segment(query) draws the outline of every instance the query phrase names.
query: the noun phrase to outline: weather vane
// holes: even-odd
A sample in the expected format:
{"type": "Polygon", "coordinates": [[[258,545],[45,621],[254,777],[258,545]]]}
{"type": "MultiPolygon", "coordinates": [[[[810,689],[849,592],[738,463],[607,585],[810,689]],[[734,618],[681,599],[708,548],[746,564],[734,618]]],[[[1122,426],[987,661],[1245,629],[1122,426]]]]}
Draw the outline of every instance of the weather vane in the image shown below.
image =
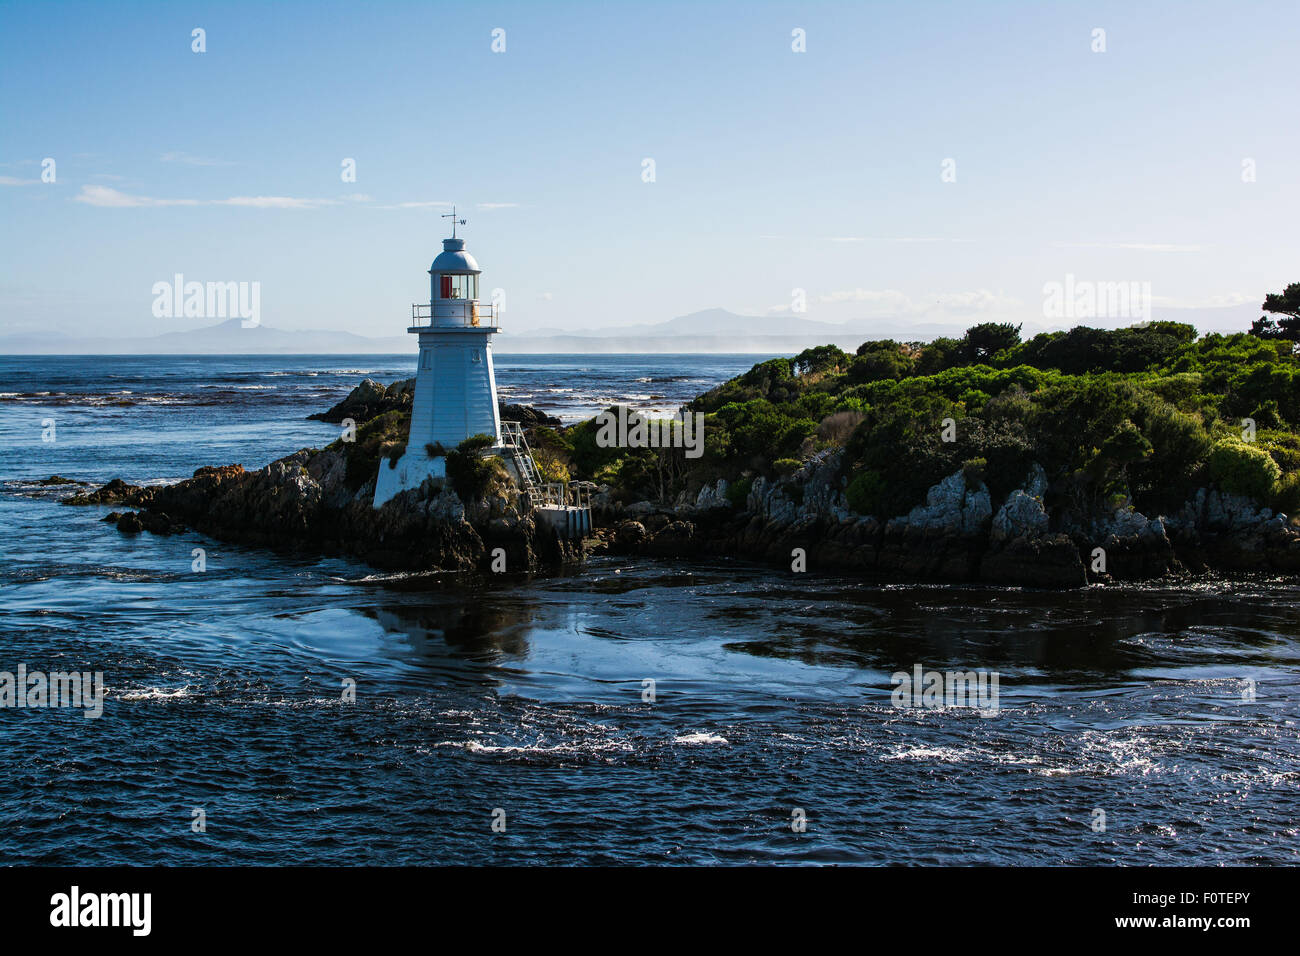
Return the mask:
{"type": "Polygon", "coordinates": [[[462,218],[457,220],[456,215],[456,208],[453,204],[453,212],[450,214],[442,214],[442,218],[453,218],[453,234],[452,238],[456,238],[456,225],[466,225],[466,220],[462,218]]]}

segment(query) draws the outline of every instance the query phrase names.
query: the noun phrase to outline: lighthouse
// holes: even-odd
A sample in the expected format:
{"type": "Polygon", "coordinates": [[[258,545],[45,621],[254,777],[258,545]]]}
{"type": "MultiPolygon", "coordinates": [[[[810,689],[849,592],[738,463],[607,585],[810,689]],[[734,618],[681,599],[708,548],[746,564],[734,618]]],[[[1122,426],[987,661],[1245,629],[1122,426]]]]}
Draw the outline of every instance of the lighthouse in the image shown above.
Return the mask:
{"type": "Polygon", "coordinates": [[[492,336],[500,331],[494,306],[479,303],[480,268],[455,229],[466,222],[452,211],[452,237],[443,240],[443,249],[430,266],[430,302],[412,306],[412,320],[407,332],[418,335],[419,350],[409,440],[404,454],[395,463],[385,460],[380,465],[373,504],[376,509],[401,491],[419,487],[427,478],[445,478],[445,458],[439,450],[452,450],[467,438],[481,434],[491,437],[495,446],[501,446],[501,432],[492,353],[492,336]]]}

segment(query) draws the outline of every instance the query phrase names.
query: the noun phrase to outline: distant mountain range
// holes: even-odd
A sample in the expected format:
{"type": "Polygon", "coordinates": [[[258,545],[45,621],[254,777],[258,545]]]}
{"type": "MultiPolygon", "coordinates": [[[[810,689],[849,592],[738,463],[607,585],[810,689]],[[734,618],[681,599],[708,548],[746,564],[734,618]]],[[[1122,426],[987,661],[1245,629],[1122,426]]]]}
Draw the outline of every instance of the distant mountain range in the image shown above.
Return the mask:
{"type": "Polygon", "coordinates": [[[251,328],[242,328],[240,319],[234,318],[216,325],[143,337],[79,337],[56,333],[25,333],[0,336],[0,354],[250,354],[265,353],[298,354],[404,352],[413,350],[413,337],[395,336],[382,339],[335,331],[286,331],[261,325],[251,328]]]}
{"type": "MultiPolygon", "coordinates": [[[[503,354],[574,353],[728,353],[789,354],[814,345],[835,344],[851,352],[868,339],[891,338],[908,341],[925,341],[941,335],[960,336],[964,327],[990,318],[973,317],[963,324],[943,323],[913,324],[893,319],[834,324],[788,316],[743,316],[720,309],[708,309],[661,323],[588,330],[541,329],[523,333],[502,332],[493,343],[496,351],[503,354]]],[[[0,336],[0,354],[324,354],[405,353],[415,351],[415,337],[408,334],[380,337],[369,337],[341,331],[281,330],[262,325],[245,329],[237,318],[212,326],[140,337],[78,337],[54,332],[20,333],[0,336]]],[[[1156,309],[1153,318],[1189,322],[1202,331],[1245,331],[1260,312],[1256,305],[1209,309],[1156,309]]],[[[1026,337],[1039,330],[1025,327],[1026,337]]]]}

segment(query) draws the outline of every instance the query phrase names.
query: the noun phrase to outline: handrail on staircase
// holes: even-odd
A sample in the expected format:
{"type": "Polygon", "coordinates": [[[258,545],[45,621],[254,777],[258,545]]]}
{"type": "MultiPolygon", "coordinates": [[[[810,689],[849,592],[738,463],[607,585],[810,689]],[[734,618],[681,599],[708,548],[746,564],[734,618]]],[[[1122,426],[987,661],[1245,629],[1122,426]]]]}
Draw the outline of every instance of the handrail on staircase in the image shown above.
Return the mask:
{"type": "Polygon", "coordinates": [[[502,444],[511,450],[524,485],[523,489],[532,507],[551,505],[562,507],[590,508],[590,490],[585,486],[572,487],[566,482],[543,482],[520,422],[502,420],[501,424],[502,444]]]}

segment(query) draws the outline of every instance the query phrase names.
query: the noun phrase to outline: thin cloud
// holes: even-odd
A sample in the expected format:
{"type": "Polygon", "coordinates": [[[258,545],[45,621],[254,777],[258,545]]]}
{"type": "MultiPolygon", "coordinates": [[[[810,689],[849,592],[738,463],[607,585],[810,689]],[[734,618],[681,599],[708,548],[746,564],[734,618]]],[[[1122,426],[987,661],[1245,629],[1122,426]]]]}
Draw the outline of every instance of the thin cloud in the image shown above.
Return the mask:
{"type": "Polygon", "coordinates": [[[492,210],[510,208],[517,208],[520,204],[512,202],[488,202],[486,203],[478,203],[477,208],[481,210],[492,210]]]}
{"type": "Polygon", "coordinates": [[[257,196],[255,197],[234,197],[222,200],[215,200],[212,204],[264,208],[303,209],[327,205],[337,205],[337,200],[270,196],[257,196]]]}
{"type": "Polygon", "coordinates": [[[273,196],[240,196],[223,199],[205,200],[182,198],[158,198],[128,194],[107,186],[83,185],[80,193],[75,197],[75,201],[102,208],[124,208],[219,205],[259,208],[301,209],[337,204],[338,200],[273,196]]]}
{"type": "Polygon", "coordinates": [[[761,235],[756,238],[762,240],[783,241],[818,241],[844,243],[879,242],[884,243],[969,243],[975,240],[943,237],[882,237],[860,236],[827,236],[813,237],[809,240],[802,237],[797,237],[773,235],[761,235]]]}
{"type": "Polygon", "coordinates": [[[200,156],[178,151],[164,153],[160,158],[161,162],[178,163],[196,166],[230,166],[238,164],[229,161],[213,158],[200,156]]]}
{"type": "Polygon", "coordinates": [[[438,207],[448,208],[453,204],[448,201],[409,201],[395,204],[382,205],[377,208],[386,209],[430,208],[438,207]]]}
{"type": "Polygon", "coordinates": [[[1128,242],[1054,242],[1053,246],[1063,248],[1090,248],[1169,253],[1190,253],[1202,251],[1202,247],[1197,245],[1162,243],[1128,242]]]}
{"type": "Polygon", "coordinates": [[[0,176],[0,186],[21,186],[39,184],[41,180],[31,179],[24,179],[8,176],[0,176]]]}

